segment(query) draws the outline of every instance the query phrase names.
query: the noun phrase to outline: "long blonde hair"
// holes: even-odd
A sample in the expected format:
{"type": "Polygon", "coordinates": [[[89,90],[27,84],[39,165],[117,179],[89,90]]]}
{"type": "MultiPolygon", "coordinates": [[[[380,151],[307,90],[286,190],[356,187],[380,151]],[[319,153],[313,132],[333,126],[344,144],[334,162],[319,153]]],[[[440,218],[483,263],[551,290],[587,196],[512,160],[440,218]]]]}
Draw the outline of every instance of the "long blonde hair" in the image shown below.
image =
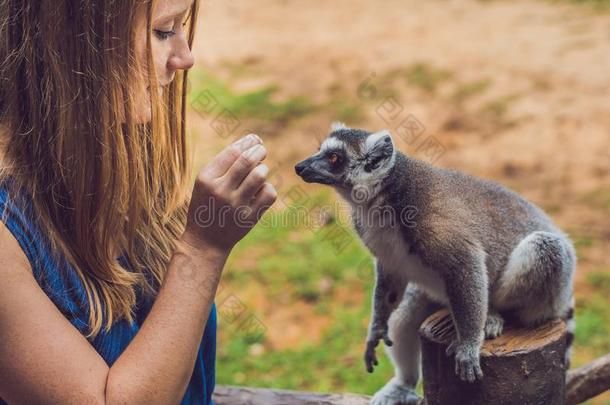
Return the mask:
{"type": "MultiPolygon", "coordinates": [[[[178,238],[184,229],[189,198],[190,158],[185,134],[186,72],[179,71],[171,85],[159,94],[151,49],[151,20],[156,0],[0,0],[0,121],[6,132],[4,150],[5,166],[0,168],[0,176],[12,176],[19,188],[29,194],[42,231],[49,237],[54,252],[63,254],[78,274],[86,289],[89,307],[89,337],[93,337],[119,319],[134,320],[137,286],[152,296],[158,291],[178,238]],[[142,69],[135,54],[136,24],[145,15],[148,32],[146,50],[152,101],[152,120],[145,124],[136,122],[136,78],[142,69]],[[132,271],[119,266],[116,249],[127,258],[132,271]]],[[[190,47],[193,41],[198,3],[194,0],[186,30],[190,47]]]]}

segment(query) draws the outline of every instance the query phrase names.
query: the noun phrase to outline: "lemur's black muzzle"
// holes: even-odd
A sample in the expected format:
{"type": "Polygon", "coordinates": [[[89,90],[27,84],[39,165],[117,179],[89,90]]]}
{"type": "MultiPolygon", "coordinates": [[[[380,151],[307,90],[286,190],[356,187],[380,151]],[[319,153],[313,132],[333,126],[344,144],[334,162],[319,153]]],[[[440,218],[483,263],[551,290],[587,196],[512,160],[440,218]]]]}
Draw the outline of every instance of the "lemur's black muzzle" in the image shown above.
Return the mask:
{"type": "Polygon", "coordinates": [[[295,170],[297,175],[301,176],[309,165],[308,159],[307,159],[303,161],[302,161],[297,164],[296,163],[295,170]]]}
{"type": "Polygon", "coordinates": [[[323,160],[318,156],[313,156],[298,163],[295,167],[296,174],[300,176],[304,181],[309,183],[332,184],[334,181],[324,166],[323,160]]]}

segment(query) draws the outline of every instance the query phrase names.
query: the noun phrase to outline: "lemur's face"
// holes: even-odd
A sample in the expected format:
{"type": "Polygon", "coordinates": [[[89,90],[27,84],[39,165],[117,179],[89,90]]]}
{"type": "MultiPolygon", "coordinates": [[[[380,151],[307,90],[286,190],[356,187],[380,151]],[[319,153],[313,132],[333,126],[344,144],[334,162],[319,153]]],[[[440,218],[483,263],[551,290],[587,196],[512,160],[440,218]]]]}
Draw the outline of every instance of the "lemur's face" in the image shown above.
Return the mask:
{"type": "Polygon", "coordinates": [[[327,184],[343,190],[350,190],[357,186],[368,186],[382,180],[394,163],[394,147],[392,139],[388,131],[382,131],[374,133],[357,129],[351,129],[344,126],[335,124],[329,136],[322,144],[318,152],[295,166],[296,173],[303,178],[304,182],[327,184]]]}

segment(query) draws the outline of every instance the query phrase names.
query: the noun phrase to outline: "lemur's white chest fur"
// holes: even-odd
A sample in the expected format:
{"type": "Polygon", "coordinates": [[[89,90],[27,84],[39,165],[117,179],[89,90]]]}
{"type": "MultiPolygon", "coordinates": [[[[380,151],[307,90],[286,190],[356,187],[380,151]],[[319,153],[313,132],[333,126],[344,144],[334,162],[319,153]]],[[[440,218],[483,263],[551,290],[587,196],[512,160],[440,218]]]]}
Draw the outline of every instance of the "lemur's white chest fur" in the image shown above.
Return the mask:
{"type": "Polygon", "coordinates": [[[428,294],[430,298],[443,304],[447,304],[448,300],[446,295],[444,282],[435,270],[426,266],[418,255],[409,253],[410,247],[403,237],[398,224],[391,225],[389,221],[375,220],[369,210],[361,210],[355,209],[353,218],[362,224],[362,241],[373,254],[385,270],[396,274],[404,280],[415,283],[419,286],[428,294]]]}

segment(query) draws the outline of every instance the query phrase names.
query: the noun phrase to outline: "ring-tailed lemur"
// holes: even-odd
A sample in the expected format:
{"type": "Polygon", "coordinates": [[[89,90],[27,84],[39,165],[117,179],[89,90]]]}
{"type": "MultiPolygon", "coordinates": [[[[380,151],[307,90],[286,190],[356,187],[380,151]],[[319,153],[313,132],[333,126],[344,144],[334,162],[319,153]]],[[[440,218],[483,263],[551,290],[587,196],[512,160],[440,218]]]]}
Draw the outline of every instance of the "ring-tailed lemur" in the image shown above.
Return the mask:
{"type": "Polygon", "coordinates": [[[458,337],[447,350],[448,354],[455,353],[456,372],[462,380],[473,381],[482,377],[479,355],[483,339],[495,337],[502,333],[505,316],[528,326],[558,317],[568,320],[570,345],[573,335],[573,304],[572,281],[576,263],[575,251],[569,237],[558,229],[541,209],[501,185],[454,171],[438,168],[398,152],[388,131],[373,133],[336,124],[317,153],[296,165],[296,171],[305,181],[331,185],[351,204],[353,223],[361,239],[375,257],[376,275],[372,316],[369,327],[365,356],[366,368],[370,373],[377,362],[374,349],[382,338],[395,367],[395,377],[373,397],[372,404],[415,403],[418,398],[414,390],[419,378],[420,352],[418,328],[427,316],[444,306],[450,308],[458,337]]]}

